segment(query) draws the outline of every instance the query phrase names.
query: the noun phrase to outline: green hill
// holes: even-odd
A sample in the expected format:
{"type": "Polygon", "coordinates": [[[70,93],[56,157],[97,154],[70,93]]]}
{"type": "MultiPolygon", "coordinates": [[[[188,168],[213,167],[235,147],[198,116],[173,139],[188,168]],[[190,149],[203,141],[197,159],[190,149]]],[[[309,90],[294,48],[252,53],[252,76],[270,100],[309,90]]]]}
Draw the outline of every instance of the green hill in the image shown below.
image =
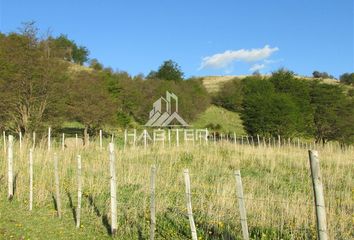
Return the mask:
{"type": "Polygon", "coordinates": [[[196,128],[204,128],[206,127],[211,128],[211,126],[215,126],[219,125],[220,126],[220,130],[218,131],[227,132],[234,132],[238,135],[244,135],[246,134],[241,120],[239,114],[234,112],[229,111],[221,107],[218,107],[214,105],[211,105],[206,111],[199,116],[197,120],[192,123],[192,126],[196,128]]]}

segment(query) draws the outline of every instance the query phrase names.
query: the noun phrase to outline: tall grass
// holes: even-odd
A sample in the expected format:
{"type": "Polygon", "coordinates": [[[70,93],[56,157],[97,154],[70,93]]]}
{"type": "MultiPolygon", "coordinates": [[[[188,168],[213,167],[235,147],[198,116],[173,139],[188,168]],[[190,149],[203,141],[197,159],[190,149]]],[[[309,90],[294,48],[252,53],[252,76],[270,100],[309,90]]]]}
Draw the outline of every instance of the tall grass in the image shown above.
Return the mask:
{"type": "MultiPolygon", "coordinates": [[[[316,234],[314,202],[307,149],[290,146],[272,147],[237,145],[227,142],[219,142],[215,144],[182,144],[178,147],[162,147],[162,145],[149,146],[145,151],[143,147],[117,147],[116,169],[118,184],[118,239],[148,239],[149,227],[150,168],[153,164],[157,166],[156,185],[156,239],[190,239],[190,233],[186,210],[184,191],[183,169],[188,168],[191,176],[192,201],[198,235],[202,239],[241,239],[241,230],[236,195],[234,170],[241,169],[250,235],[252,239],[316,239],[316,234]]],[[[53,217],[55,212],[53,201],[54,191],[54,172],[53,153],[57,152],[59,159],[59,172],[63,211],[63,215],[74,222],[74,217],[77,195],[76,155],[80,153],[82,160],[83,197],[81,222],[87,226],[101,218],[103,223],[96,227],[100,229],[107,228],[107,232],[95,233],[107,236],[110,222],[109,165],[109,156],[107,148],[100,152],[98,141],[90,144],[90,148],[70,149],[61,150],[60,146],[54,147],[49,153],[43,146],[34,149],[34,209],[46,209],[49,217],[53,217]]],[[[353,206],[352,202],[353,190],[353,168],[354,152],[353,148],[342,150],[336,146],[318,148],[324,187],[329,235],[331,239],[350,239],[354,234],[352,226],[353,206]]],[[[28,155],[31,144],[24,142],[21,153],[16,142],[14,152],[14,165],[16,180],[16,187],[14,199],[21,207],[27,207],[29,195],[28,155]]],[[[6,201],[7,177],[6,157],[3,153],[0,163],[1,201],[6,201]]]]}

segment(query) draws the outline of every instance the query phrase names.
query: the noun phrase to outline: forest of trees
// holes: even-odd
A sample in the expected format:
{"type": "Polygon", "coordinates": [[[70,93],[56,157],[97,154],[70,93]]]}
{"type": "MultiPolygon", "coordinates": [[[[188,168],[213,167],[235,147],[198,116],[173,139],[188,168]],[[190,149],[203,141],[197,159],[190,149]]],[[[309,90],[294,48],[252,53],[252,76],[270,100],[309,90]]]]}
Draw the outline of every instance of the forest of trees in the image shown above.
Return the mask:
{"type": "Polygon", "coordinates": [[[33,131],[40,133],[44,131],[46,127],[60,128],[64,122],[76,121],[83,124],[85,135],[95,132],[98,128],[106,125],[113,126],[126,127],[145,124],[153,103],[168,90],[178,95],[180,99],[180,111],[186,121],[191,121],[209,106],[210,98],[200,79],[184,79],[183,73],[177,63],[170,60],[164,61],[157,71],[153,71],[147,78],[141,75],[132,77],[127,72],[117,72],[105,67],[95,59],[89,61],[88,56],[89,51],[85,47],[79,46],[63,34],[56,38],[49,36],[45,38],[38,38],[38,31],[33,23],[27,23],[19,33],[0,34],[0,130],[6,129],[16,132],[21,131],[24,135],[33,131]],[[89,67],[74,67],[85,63],[89,63],[89,67]]]}
{"type": "Polygon", "coordinates": [[[317,80],[299,79],[290,71],[281,69],[272,74],[270,77],[255,76],[250,76],[241,80],[237,78],[224,84],[219,93],[213,99],[213,103],[230,110],[235,111],[240,113],[247,131],[250,135],[275,136],[279,135],[287,137],[299,136],[309,138],[315,138],[317,142],[325,143],[326,141],[336,140],[342,143],[354,143],[354,100],[353,95],[354,89],[336,83],[330,84],[326,84],[317,80]]]}
{"type": "MultiPolygon", "coordinates": [[[[60,129],[64,122],[80,122],[84,127],[85,135],[95,133],[97,129],[106,126],[125,128],[138,126],[146,123],[153,102],[168,90],[175,93],[180,99],[180,113],[187,122],[191,122],[212,103],[232,111],[240,113],[247,131],[250,135],[277,136],[299,136],[313,138],[324,143],[331,140],[336,140],[342,143],[354,143],[354,92],[352,86],[354,73],[345,73],[340,78],[340,84],[324,84],[318,80],[298,79],[293,72],[282,69],[275,72],[269,77],[262,77],[259,73],[241,80],[237,79],[225,83],[217,95],[210,95],[206,90],[200,78],[186,79],[179,65],[171,60],[164,61],[159,68],[150,72],[145,78],[143,75],[131,76],[126,72],[116,71],[106,67],[96,59],[89,59],[89,50],[77,44],[65,35],[57,37],[48,36],[41,39],[34,23],[26,23],[20,31],[7,34],[0,33],[0,130],[21,131],[24,135],[33,131],[43,133],[48,126],[60,129]]],[[[318,77],[323,77],[323,73],[316,73],[318,77]]]]}

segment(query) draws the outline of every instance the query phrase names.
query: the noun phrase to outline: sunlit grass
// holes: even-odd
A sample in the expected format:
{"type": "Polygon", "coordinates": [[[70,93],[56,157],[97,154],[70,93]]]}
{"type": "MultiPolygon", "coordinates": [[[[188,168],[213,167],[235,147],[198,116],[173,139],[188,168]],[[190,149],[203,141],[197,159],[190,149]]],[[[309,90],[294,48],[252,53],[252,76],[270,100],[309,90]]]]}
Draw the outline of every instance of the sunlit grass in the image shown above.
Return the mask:
{"type": "MultiPolygon", "coordinates": [[[[143,147],[116,147],[118,190],[118,239],[148,239],[149,229],[149,197],[150,169],[153,164],[157,166],[156,187],[156,206],[157,216],[156,239],[190,239],[189,223],[186,214],[184,190],[183,169],[188,168],[191,175],[192,201],[198,235],[203,239],[241,239],[241,231],[237,201],[235,194],[235,183],[234,170],[241,169],[250,234],[253,239],[316,239],[316,225],[307,149],[285,146],[280,148],[243,146],[225,142],[204,144],[200,145],[195,142],[171,147],[149,146],[145,151],[143,147]]],[[[93,142],[88,149],[66,149],[62,151],[60,147],[54,147],[50,153],[44,148],[36,148],[34,152],[34,212],[28,212],[29,181],[28,176],[28,160],[29,144],[24,144],[21,152],[15,142],[14,168],[16,179],[15,199],[11,203],[6,199],[7,191],[7,168],[5,154],[1,154],[0,169],[1,196],[0,203],[0,238],[29,239],[52,239],[61,237],[68,239],[100,239],[109,238],[110,209],[109,188],[109,162],[107,149],[100,150],[97,142],[93,142]],[[82,212],[82,228],[75,230],[74,212],[77,202],[76,154],[82,154],[83,193],[82,212]],[[63,219],[57,219],[53,201],[54,189],[53,152],[58,153],[62,204],[63,208],[63,219]]],[[[350,239],[353,234],[352,225],[353,207],[352,203],[353,185],[353,148],[343,151],[335,146],[318,148],[323,178],[329,234],[331,239],[350,239]]]]}

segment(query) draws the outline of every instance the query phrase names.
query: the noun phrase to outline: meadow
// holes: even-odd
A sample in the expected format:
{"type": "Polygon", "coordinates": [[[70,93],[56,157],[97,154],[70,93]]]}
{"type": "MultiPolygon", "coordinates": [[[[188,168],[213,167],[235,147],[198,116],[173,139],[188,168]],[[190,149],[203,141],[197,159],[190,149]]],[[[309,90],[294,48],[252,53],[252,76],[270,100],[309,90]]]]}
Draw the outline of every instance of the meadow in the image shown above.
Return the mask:
{"type": "MultiPolygon", "coordinates": [[[[145,150],[143,146],[123,146],[118,140],[115,144],[118,208],[118,230],[115,239],[149,239],[150,223],[150,174],[152,165],[156,165],[156,226],[155,239],[192,239],[187,214],[183,169],[189,169],[191,184],[193,213],[199,239],[242,239],[239,210],[236,195],[235,170],[241,171],[250,237],[252,239],[317,239],[315,211],[308,153],[307,148],[294,145],[272,146],[261,146],[242,145],[227,141],[192,143],[181,143],[179,147],[175,146],[149,145],[145,150]]],[[[66,148],[62,150],[59,141],[48,151],[44,140],[34,148],[34,197],[33,210],[29,212],[29,165],[28,155],[32,142],[24,140],[20,151],[18,141],[14,145],[15,192],[12,201],[7,200],[7,162],[5,152],[1,154],[0,169],[0,239],[112,239],[110,232],[110,180],[108,143],[110,139],[104,139],[104,148],[100,149],[98,140],[91,142],[88,148],[66,148]],[[77,199],[77,166],[76,157],[81,154],[82,164],[83,192],[80,229],[75,228],[77,199]],[[55,200],[54,173],[53,158],[54,153],[58,154],[60,187],[62,206],[62,219],[57,218],[55,200]]],[[[315,146],[319,153],[326,205],[328,232],[330,239],[352,239],[354,235],[352,226],[353,206],[353,170],[354,150],[352,146],[344,150],[335,144],[323,146],[315,146]]]]}

